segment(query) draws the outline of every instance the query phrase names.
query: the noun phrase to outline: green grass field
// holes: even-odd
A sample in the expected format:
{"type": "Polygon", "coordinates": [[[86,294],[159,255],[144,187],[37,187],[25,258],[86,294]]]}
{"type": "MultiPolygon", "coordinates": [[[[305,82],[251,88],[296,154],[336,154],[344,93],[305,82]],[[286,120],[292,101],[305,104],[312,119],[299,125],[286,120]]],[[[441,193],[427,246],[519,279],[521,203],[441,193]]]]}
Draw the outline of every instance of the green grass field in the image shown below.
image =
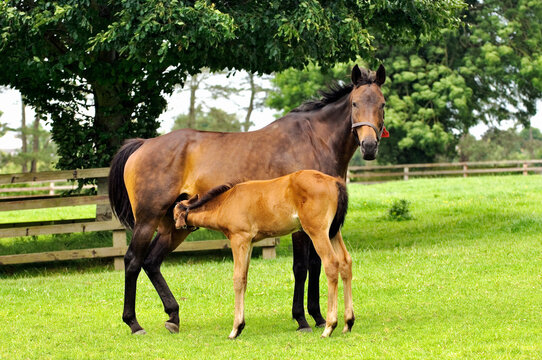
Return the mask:
{"type": "MultiPolygon", "coordinates": [[[[163,266],[163,272],[180,305],[180,334],[172,335],[162,326],[167,317],[155,291],[144,273],[138,278],[137,317],[148,332],[147,336],[132,336],[121,318],[123,299],[123,273],[114,271],[107,261],[79,261],[29,266],[0,267],[0,359],[192,359],[196,358],[217,359],[325,359],[329,358],[388,359],[542,359],[542,176],[502,176],[493,177],[412,180],[367,186],[349,185],[350,207],[343,233],[354,262],[353,290],[356,321],[352,333],[342,335],[342,289],[340,293],[339,325],[330,339],[320,339],[321,328],[311,333],[295,333],[296,325],[290,316],[294,280],[292,273],[291,244],[288,238],[282,238],[277,260],[263,260],[256,255],[251,262],[246,299],[246,327],[241,336],[233,341],[227,339],[233,320],[232,257],[227,251],[171,256],[163,266]],[[412,220],[392,221],[386,213],[397,199],[409,200],[412,220]]],[[[326,308],[326,280],[321,275],[321,307],[326,308]]],[[[0,243],[8,251],[17,251],[17,240],[8,239],[8,244],[0,243]]]]}

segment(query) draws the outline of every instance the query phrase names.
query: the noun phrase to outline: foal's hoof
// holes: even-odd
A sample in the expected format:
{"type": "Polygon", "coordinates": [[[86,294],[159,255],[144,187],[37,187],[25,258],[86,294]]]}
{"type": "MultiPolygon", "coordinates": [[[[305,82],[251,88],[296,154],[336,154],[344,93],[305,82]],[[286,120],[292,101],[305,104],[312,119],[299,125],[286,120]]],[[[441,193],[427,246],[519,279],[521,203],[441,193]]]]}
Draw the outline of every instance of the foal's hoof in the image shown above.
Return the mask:
{"type": "Polygon", "coordinates": [[[169,322],[165,322],[165,327],[170,333],[174,334],[179,333],[179,326],[176,324],[169,322]]]}
{"type": "Polygon", "coordinates": [[[148,333],[143,329],[137,331],[133,333],[131,334],[133,335],[145,335],[148,333]]]}
{"type": "Polygon", "coordinates": [[[299,332],[309,333],[312,332],[312,328],[310,327],[301,327],[301,326],[296,330],[299,332]]]}
{"type": "Polygon", "coordinates": [[[316,323],[315,327],[316,326],[318,328],[324,328],[326,325],[325,319],[324,321],[320,323],[316,323]]]}

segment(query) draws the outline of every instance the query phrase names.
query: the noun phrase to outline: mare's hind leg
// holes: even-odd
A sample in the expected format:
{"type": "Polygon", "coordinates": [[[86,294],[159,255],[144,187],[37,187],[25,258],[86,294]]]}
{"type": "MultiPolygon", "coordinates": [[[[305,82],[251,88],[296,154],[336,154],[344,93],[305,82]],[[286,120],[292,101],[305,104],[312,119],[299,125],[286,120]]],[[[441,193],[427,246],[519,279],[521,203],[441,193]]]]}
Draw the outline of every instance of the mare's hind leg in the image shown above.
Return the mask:
{"type": "Polygon", "coordinates": [[[163,219],[159,227],[158,233],[150,247],[149,251],[143,264],[143,268],[147,274],[150,280],[160,297],[164,307],[164,311],[169,315],[169,319],[165,323],[165,327],[172,333],[179,333],[179,306],[174,296],[168,286],[160,270],[160,267],[165,257],[175,249],[188,235],[191,231],[181,230],[175,230],[173,222],[169,217],[163,219]]]}
{"type": "Polygon", "coordinates": [[[354,324],[355,318],[353,309],[352,290],[352,258],[346,249],[340,230],[331,241],[334,250],[338,257],[340,263],[339,268],[341,276],[343,282],[345,311],[344,315],[345,323],[343,333],[350,332],[354,324]]]}
{"type": "Polygon", "coordinates": [[[123,320],[130,328],[133,334],[145,334],[145,332],[136,319],[135,306],[137,280],[153,234],[158,224],[150,222],[142,225],[137,223],[135,225],[132,239],[124,258],[125,266],[125,290],[124,301],[123,320]]]}

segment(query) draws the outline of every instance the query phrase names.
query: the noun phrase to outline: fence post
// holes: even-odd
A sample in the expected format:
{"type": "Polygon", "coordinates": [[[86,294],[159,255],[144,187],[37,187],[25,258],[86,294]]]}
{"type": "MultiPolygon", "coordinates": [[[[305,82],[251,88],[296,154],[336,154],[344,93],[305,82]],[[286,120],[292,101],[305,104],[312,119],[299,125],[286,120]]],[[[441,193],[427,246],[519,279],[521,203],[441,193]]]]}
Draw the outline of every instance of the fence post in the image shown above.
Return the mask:
{"type": "MultiPolygon", "coordinates": [[[[113,233],[113,248],[125,248],[126,246],[126,231],[124,230],[114,230],[113,233]]],[[[114,260],[114,269],[117,270],[124,270],[124,258],[122,257],[115,257],[114,260]]]]}
{"type": "Polygon", "coordinates": [[[463,164],[463,176],[464,178],[468,177],[468,166],[467,164],[463,164]]]}
{"type": "Polygon", "coordinates": [[[275,245],[270,247],[262,247],[262,258],[265,259],[275,259],[276,257],[276,246],[277,246],[279,242],[279,238],[274,238],[274,241],[275,245]]]}
{"type": "Polygon", "coordinates": [[[528,165],[525,161],[523,164],[523,175],[526,176],[528,175],[528,170],[527,172],[528,165]]]}
{"type": "Polygon", "coordinates": [[[404,180],[408,180],[409,178],[409,167],[404,167],[404,173],[403,178],[404,180]]]}
{"type": "Polygon", "coordinates": [[[49,185],[49,195],[54,195],[55,192],[54,187],[55,189],[55,184],[54,182],[50,182],[49,185]]]}
{"type": "MultiPolygon", "coordinates": [[[[112,219],[112,212],[111,208],[109,204],[96,205],[96,221],[107,221],[112,219]]],[[[97,191],[98,195],[108,195],[108,178],[107,177],[103,178],[97,178],[96,181],[97,187],[97,191]]]]}

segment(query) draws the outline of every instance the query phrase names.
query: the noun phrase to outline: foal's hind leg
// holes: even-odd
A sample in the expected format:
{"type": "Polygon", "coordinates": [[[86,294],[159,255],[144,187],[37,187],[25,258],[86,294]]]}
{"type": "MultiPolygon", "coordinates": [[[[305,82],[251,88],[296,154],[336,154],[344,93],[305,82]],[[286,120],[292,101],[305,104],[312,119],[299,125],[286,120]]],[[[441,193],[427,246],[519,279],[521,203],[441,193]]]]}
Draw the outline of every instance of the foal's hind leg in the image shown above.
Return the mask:
{"type": "Polygon", "coordinates": [[[345,311],[344,315],[345,323],[343,333],[349,332],[352,329],[355,319],[353,308],[352,293],[352,260],[346,248],[342,238],[340,230],[331,241],[335,252],[338,257],[340,265],[339,266],[341,277],[343,282],[345,311]]]}
{"type": "Polygon", "coordinates": [[[144,269],[160,297],[164,307],[164,311],[169,315],[169,319],[165,323],[165,327],[172,333],[179,333],[179,306],[174,296],[168,286],[160,270],[160,267],[165,257],[170,253],[187,237],[190,232],[185,230],[175,230],[172,221],[164,219],[160,225],[158,234],[151,245],[148,253],[143,264],[144,269]]]}
{"type": "Polygon", "coordinates": [[[235,295],[235,311],[233,328],[229,336],[230,339],[233,339],[240,335],[245,326],[244,311],[244,298],[246,290],[248,271],[249,264],[253,246],[251,237],[239,235],[230,235],[230,240],[234,261],[234,270],[233,279],[235,295]]]}
{"type": "Polygon", "coordinates": [[[133,334],[145,334],[145,332],[136,319],[135,306],[137,280],[153,234],[156,228],[156,222],[152,223],[147,223],[143,225],[136,223],[133,234],[132,240],[126,253],[124,258],[125,266],[125,288],[124,303],[123,320],[130,328],[133,334]]]}

